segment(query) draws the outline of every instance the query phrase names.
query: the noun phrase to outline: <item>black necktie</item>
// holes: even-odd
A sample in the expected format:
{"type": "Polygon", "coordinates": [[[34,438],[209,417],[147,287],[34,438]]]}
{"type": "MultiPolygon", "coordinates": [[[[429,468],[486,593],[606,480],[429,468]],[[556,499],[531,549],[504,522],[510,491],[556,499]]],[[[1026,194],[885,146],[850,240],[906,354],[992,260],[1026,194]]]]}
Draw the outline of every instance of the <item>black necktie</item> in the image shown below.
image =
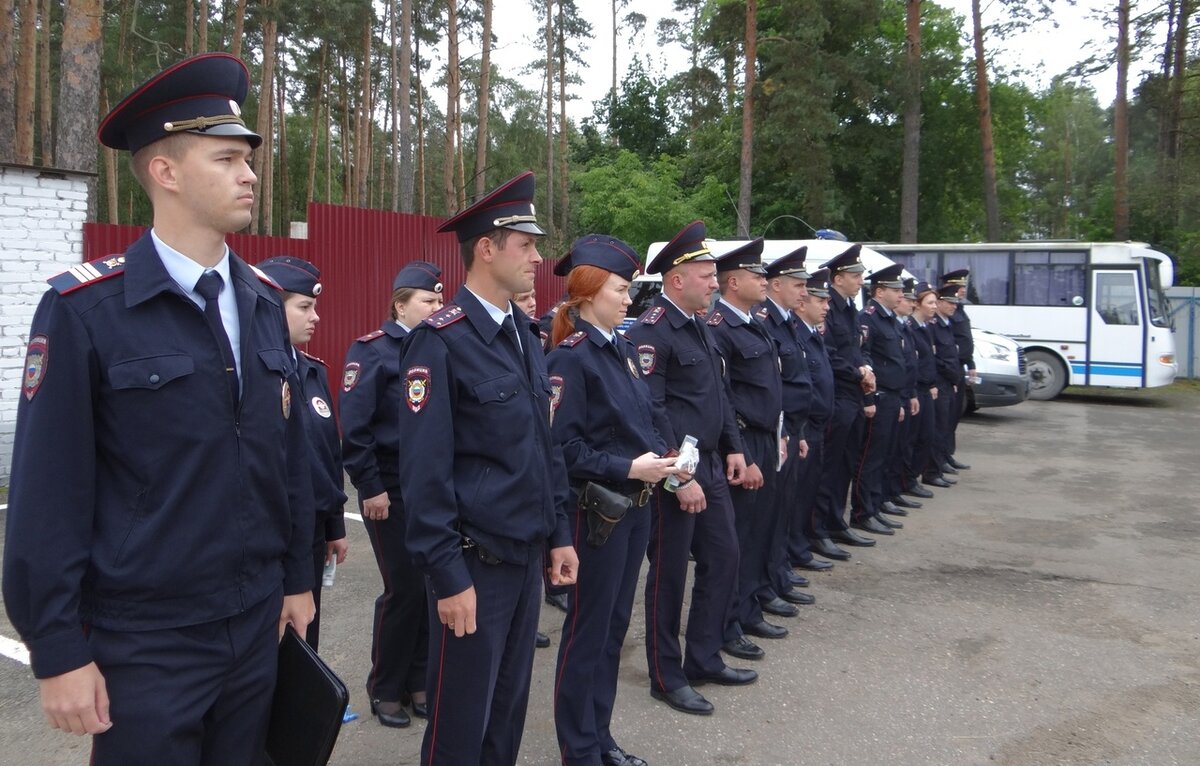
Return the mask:
{"type": "Polygon", "coordinates": [[[204,314],[220,350],[226,373],[232,401],[236,406],[239,396],[239,382],[231,344],[223,323],[218,299],[223,283],[220,274],[214,270],[206,270],[196,284],[194,290],[205,299],[204,314]]]}
{"type": "Polygon", "coordinates": [[[520,370],[525,374],[525,365],[522,348],[513,317],[510,314],[505,316],[501,326],[506,334],[518,364],[520,370]]]}

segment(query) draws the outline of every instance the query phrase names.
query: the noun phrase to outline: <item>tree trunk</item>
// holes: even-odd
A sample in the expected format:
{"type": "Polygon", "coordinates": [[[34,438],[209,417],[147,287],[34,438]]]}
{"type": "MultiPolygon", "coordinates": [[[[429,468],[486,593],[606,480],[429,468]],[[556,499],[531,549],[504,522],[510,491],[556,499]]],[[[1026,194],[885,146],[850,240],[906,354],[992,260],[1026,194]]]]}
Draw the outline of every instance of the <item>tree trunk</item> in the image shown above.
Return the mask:
{"type": "Polygon", "coordinates": [[[906,69],[903,124],[904,136],[902,170],[900,243],[916,243],[918,239],[919,177],[920,139],[922,112],[921,43],[921,0],[906,0],[906,69]]]}
{"type": "Polygon", "coordinates": [[[279,194],[278,192],[281,232],[285,237],[288,233],[288,223],[290,219],[290,176],[288,162],[288,141],[286,123],[286,84],[287,72],[285,63],[288,59],[286,49],[286,38],[284,38],[279,57],[279,71],[276,80],[276,100],[277,110],[274,118],[277,122],[278,170],[278,178],[279,194]]]}
{"type": "Polygon", "coordinates": [[[0,0],[0,162],[15,161],[15,123],[17,74],[14,65],[13,49],[16,41],[14,35],[16,28],[16,11],[14,0],[0,0]]]}
{"type": "Polygon", "coordinates": [[[448,52],[447,75],[447,100],[442,181],[445,212],[449,214],[458,210],[458,196],[455,184],[456,145],[459,93],[460,84],[459,75],[457,0],[447,0],[447,48],[448,52]]]}
{"type": "Polygon", "coordinates": [[[400,210],[399,135],[399,126],[397,116],[398,109],[400,72],[398,70],[398,55],[397,46],[398,38],[397,3],[391,1],[388,5],[388,22],[390,41],[389,49],[390,81],[390,96],[388,110],[391,120],[391,174],[392,178],[391,199],[391,210],[396,213],[400,210]]]}
{"type": "Polygon", "coordinates": [[[984,47],[980,0],[972,0],[972,14],[974,43],[977,105],[980,126],[983,172],[984,196],[987,240],[998,242],[1001,238],[999,207],[997,189],[995,157],[993,138],[988,77],[984,47]]]}
{"type": "MultiPolygon", "coordinates": [[[[247,0],[237,0],[233,20],[234,23],[230,49],[231,54],[236,57],[240,57],[243,37],[244,33],[244,25],[246,13],[246,4],[247,0]]],[[[270,0],[261,0],[264,7],[269,4],[270,0]]]]}
{"type": "Polygon", "coordinates": [[[413,0],[400,0],[400,51],[399,72],[396,78],[399,82],[399,105],[397,117],[398,137],[397,141],[400,158],[398,188],[399,210],[403,212],[412,212],[414,208],[413,197],[414,176],[413,161],[413,139],[411,105],[412,78],[411,71],[413,63],[412,46],[413,29],[412,8],[413,0]]]}
{"type": "Polygon", "coordinates": [[[1176,27],[1173,69],[1170,80],[1167,114],[1169,118],[1166,144],[1168,199],[1177,226],[1182,226],[1183,205],[1180,196],[1181,175],[1180,158],[1183,147],[1182,117],[1183,113],[1183,99],[1186,76],[1189,20],[1194,8],[1192,0],[1181,0],[1179,7],[1179,15],[1176,27]]]}
{"type": "Polygon", "coordinates": [[[68,0],[64,7],[61,54],[58,115],[72,115],[72,119],[59,119],[56,140],[56,151],[59,167],[93,174],[97,169],[97,155],[95,138],[98,122],[98,104],[100,89],[100,70],[102,47],[101,19],[103,8],[103,0],[68,0]]]}
{"type": "Polygon", "coordinates": [[[609,122],[611,126],[617,105],[618,81],[618,4],[621,0],[611,0],[611,20],[613,40],[612,45],[612,65],[609,110],[609,122]]]}
{"type": "MultiPolygon", "coordinates": [[[[416,132],[415,137],[416,159],[416,175],[415,186],[417,197],[416,210],[422,215],[427,214],[425,134],[424,105],[424,99],[423,84],[418,69],[415,85],[415,91],[417,99],[416,108],[416,132]]],[[[414,60],[420,61],[420,36],[414,33],[414,60]]]]}
{"type": "Polygon", "coordinates": [[[490,55],[492,39],[492,18],[493,4],[492,0],[482,0],[483,11],[482,47],[478,102],[478,124],[476,138],[476,150],[474,176],[475,195],[478,199],[487,191],[487,186],[488,122],[490,106],[490,55]]]}
{"type": "Polygon", "coordinates": [[[311,204],[315,198],[315,178],[322,124],[327,124],[327,118],[322,110],[325,89],[326,69],[326,64],[328,53],[328,42],[321,43],[316,92],[314,102],[308,162],[307,191],[306,201],[311,204]]]}
{"type": "Polygon", "coordinates": [[[195,50],[195,11],[194,0],[185,0],[184,15],[184,24],[185,28],[184,43],[184,52],[185,56],[190,56],[194,54],[195,50]]]}
{"type": "Polygon", "coordinates": [[[197,51],[201,53],[208,51],[208,24],[210,9],[209,4],[209,0],[200,0],[199,5],[197,31],[197,51]]]}
{"type": "Polygon", "coordinates": [[[14,160],[19,164],[32,165],[34,160],[34,137],[35,115],[37,35],[37,0],[22,0],[19,22],[17,29],[19,40],[17,86],[17,101],[15,115],[15,145],[14,160]]]}
{"type": "Polygon", "coordinates": [[[1130,216],[1128,190],[1129,127],[1128,117],[1127,84],[1129,64],[1129,34],[1130,0],[1118,0],[1118,27],[1116,59],[1117,65],[1117,90],[1114,108],[1114,141],[1115,151],[1114,174],[1114,239],[1119,241],[1128,240],[1130,216]]]}
{"type": "Polygon", "coordinates": [[[38,69],[39,137],[41,164],[48,167],[55,166],[53,145],[54,131],[53,125],[54,117],[52,90],[50,86],[51,74],[50,58],[52,19],[52,3],[48,0],[43,0],[40,13],[39,36],[39,50],[38,58],[40,62],[38,69]]]}
{"type": "Polygon", "coordinates": [[[739,237],[748,237],[750,229],[753,155],[753,111],[756,74],[757,40],[757,0],[747,0],[746,7],[745,38],[745,90],[743,99],[741,148],[739,182],[740,186],[737,210],[737,232],[739,237]]]}
{"type": "Polygon", "coordinates": [[[546,51],[546,127],[547,154],[546,159],[546,212],[547,232],[551,240],[555,233],[554,220],[554,192],[555,166],[554,157],[555,153],[554,132],[554,97],[553,93],[554,75],[554,12],[554,0],[546,0],[546,27],[545,31],[546,51]]]}
{"type": "Polygon", "coordinates": [[[566,79],[565,13],[562,0],[558,4],[559,29],[557,42],[559,68],[558,72],[560,121],[559,122],[558,182],[560,190],[559,215],[561,220],[559,231],[560,236],[564,235],[570,230],[569,213],[568,137],[568,124],[566,110],[566,79]]]}
{"type": "MultiPolygon", "coordinates": [[[[254,153],[253,170],[258,179],[259,186],[254,198],[251,223],[251,233],[256,234],[260,233],[260,219],[268,217],[262,215],[262,211],[270,208],[269,187],[265,174],[267,168],[266,157],[272,150],[271,136],[269,134],[273,104],[275,60],[276,56],[276,22],[273,17],[273,0],[260,0],[265,17],[263,24],[263,55],[256,125],[256,132],[263,138],[263,146],[254,153]]],[[[240,5],[245,0],[239,0],[240,5]]]]}
{"type": "Polygon", "coordinates": [[[361,206],[367,197],[367,187],[371,169],[372,156],[371,152],[372,134],[373,95],[371,78],[373,11],[365,22],[363,32],[363,56],[361,66],[361,96],[358,120],[356,126],[358,133],[355,155],[355,192],[356,204],[361,206]]]}
{"type": "MultiPolygon", "coordinates": [[[[101,152],[104,162],[104,167],[106,186],[107,208],[107,222],[113,224],[119,224],[119,185],[117,155],[116,150],[101,146],[101,152]]],[[[100,89],[100,111],[106,113],[109,109],[109,102],[107,96],[107,86],[100,89]]]]}

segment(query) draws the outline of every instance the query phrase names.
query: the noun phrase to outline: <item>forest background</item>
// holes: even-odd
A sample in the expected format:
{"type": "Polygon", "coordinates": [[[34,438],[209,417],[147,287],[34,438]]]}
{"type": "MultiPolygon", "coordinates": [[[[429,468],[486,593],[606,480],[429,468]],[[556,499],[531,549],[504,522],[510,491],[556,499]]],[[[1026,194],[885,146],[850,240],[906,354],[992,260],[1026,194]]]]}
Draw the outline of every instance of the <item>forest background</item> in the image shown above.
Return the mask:
{"type": "Polygon", "coordinates": [[[187,54],[226,50],[247,60],[254,85],[243,116],[268,141],[254,157],[259,183],[252,233],[285,234],[312,201],[443,216],[461,209],[480,193],[527,168],[538,173],[538,212],[551,234],[544,252],[556,258],[577,233],[604,232],[625,239],[641,251],[699,217],[707,221],[711,237],[807,238],[815,228],[832,227],[859,241],[946,242],[1030,239],[1144,240],[1176,257],[1178,284],[1200,284],[1200,96],[1194,26],[1197,0],[1085,0],[1105,35],[1080,49],[1077,63],[1035,88],[993,61],[993,46],[1026,29],[1054,26],[1068,0],[972,0],[965,16],[929,0],[671,0],[653,25],[631,0],[603,2],[612,42],[611,72],[598,73],[581,56],[596,35],[577,0],[501,0],[505,24],[495,25],[493,0],[0,0],[0,162],[95,172],[93,207],[98,222],[147,224],[150,210],[124,159],[94,142],[98,118],[139,82],[187,54]],[[497,28],[514,29],[511,13],[535,54],[516,70],[496,65],[497,28]],[[606,96],[586,106],[575,97],[583,77],[612,79],[606,96]],[[1096,93],[1091,75],[1116,68],[1115,92],[1096,93]],[[667,71],[661,52],[669,48],[686,59],[679,71],[667,71]]]}

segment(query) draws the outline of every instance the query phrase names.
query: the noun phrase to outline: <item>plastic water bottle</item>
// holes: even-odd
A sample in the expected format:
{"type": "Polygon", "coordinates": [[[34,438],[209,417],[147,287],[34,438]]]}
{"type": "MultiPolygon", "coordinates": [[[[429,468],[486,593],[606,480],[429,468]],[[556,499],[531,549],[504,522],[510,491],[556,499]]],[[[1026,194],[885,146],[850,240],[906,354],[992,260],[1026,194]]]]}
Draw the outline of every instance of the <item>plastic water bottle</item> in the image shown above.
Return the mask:
{"type": "MultiPolygon", "coordinates": [[[[698,443],[697,438],[688,434],[680,448],[679,455],[674,465],[683,469],[688,473],[694,473],[699,462],[698,443]]],[[[673,474],[664,479],[664,489],[673,492],[679,487],[680,481],[677,475],[673,474]]]]}
{"type": "Polygon", "coordinates": [[[323,570],[322,579],[322,587],[327,588],[333,587],[335,580],[337,561],[337,556],[333,553],[325,565],[323,570]]]}

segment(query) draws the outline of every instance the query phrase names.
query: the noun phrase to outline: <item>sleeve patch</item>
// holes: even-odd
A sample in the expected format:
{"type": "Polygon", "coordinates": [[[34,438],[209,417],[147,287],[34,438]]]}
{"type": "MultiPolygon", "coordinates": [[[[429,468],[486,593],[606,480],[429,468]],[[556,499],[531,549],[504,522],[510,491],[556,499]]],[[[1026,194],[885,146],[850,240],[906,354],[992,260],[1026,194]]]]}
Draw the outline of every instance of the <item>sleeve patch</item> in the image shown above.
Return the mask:
{"type": "Polygon", "coordinates": [[[415,366],[408,369],[406,376],[406,399],[409,409],[414,413],[419,413],[429,401],[431,377],[429,368],[422,366],[415,366]]]}
{"type": "Polygon", "coordinates": [[[26,399],[31,401],[39,389],[44,379],[48,362],[48,336],[41,333],[32,337],[28,345],[25,362],[22,388],[26,399]]]}
{"type": "Polygon", "coordinates": [[[651,345],[639,345],[637,349],[638,357],[638,364],[642,371],[643,375],[650,375],[655,368],[657,351],[655,347],[651,345]]]}
{"type": "Polygon", "coordinates": [[[552,375],[549,378],[551,389],[550,403],[551,413],[551,418],[553,418],[553,414],[559,407],[562,401],[564,385],[564,380],[562,376],[552,375]]]}
{"type": "Polygon", "coordinates": [[[357,362],[351,362],[346,365],[343,373],[342,386],[343,392],[350,392],[356,385],[359,379],[361,365],[357,362]]]}

